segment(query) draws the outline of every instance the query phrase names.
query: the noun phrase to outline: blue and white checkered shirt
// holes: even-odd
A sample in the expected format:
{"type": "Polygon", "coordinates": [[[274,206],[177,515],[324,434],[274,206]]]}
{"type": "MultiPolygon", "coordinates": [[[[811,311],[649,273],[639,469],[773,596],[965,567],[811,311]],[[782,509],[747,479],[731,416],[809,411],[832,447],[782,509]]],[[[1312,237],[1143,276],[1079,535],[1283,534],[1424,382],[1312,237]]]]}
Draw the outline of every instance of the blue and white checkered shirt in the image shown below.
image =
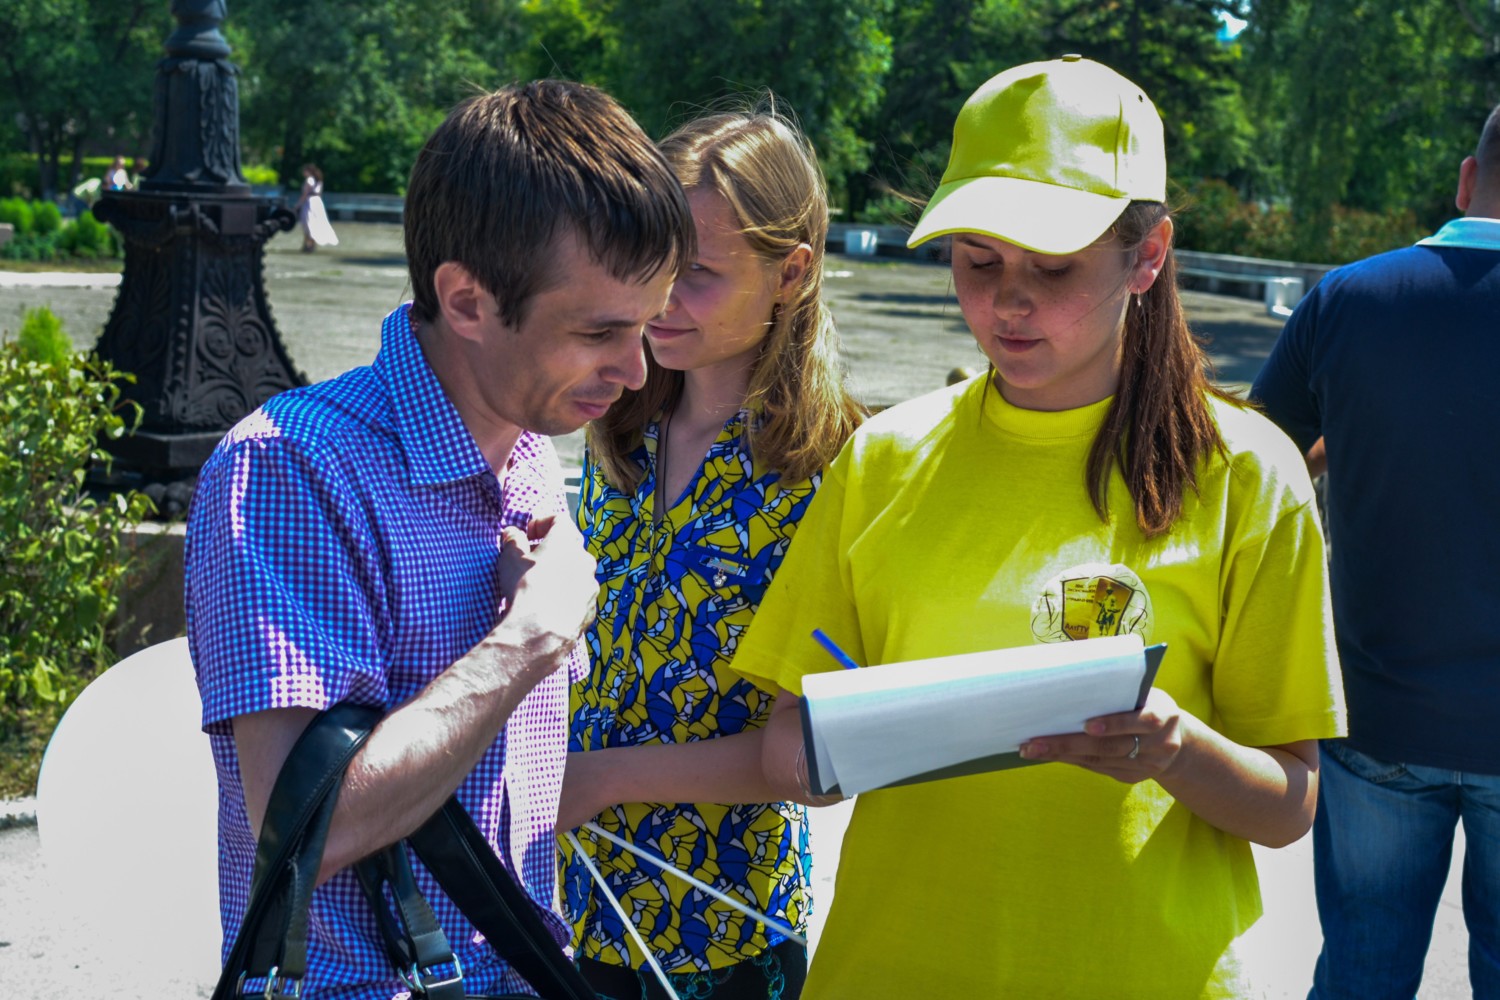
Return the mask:
{"type": "MultiPolygon", "coordinates": [[[[230,720],[238,715],[291,706],[322,709],[344,700],[389,708],[407,701],[490,632],[501,616],[495,569],[504,525],[525,526],[533,515],[566,513],[556,455],[547,438],[523,433],[512,454],[501,484],[426,363],[404,305],[386,318],[376,362],[331,381],[278,395],[231,430],[203,469],[190,513],[186,552],[188,633],[219,777],[220,896],[226,955],[247,906],[256,845],[245,810],[230,720]]],[[[568,665],[541,682],[518,706],[501,734],[457,792],[501,859],[524,886],[561,943],[569,932],[555,914],[556,849],[553,829],[565,763],[569,677],[582,678],[585,663],[576,650],[568,665]]],[[[351,870],[334,876],[314,893],[306,995],[333,995],[342,1000],[390,1000],[407,994],[386,957],[371,910],[351,870]]],[[[413,857],[418,882],[460,959],[470,993],[524,990],[524,985],[494,954],[413,857]]]]}

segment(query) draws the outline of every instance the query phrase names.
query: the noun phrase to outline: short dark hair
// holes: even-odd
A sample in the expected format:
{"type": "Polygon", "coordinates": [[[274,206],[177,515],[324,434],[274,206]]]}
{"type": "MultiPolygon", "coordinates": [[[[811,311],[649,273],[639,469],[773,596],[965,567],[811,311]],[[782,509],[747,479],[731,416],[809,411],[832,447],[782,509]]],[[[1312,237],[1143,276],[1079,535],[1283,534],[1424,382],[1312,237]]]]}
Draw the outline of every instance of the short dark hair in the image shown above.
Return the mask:
{"type": "Polygon", "coordinates": [[[1480,170],[1500,182],[1500,105],[1497,105],[1490,113],[1482,129],[1475,154],[1480,170]]]}
{"type": "Polygon", "coordinates": [[[645,281],[664,270],[676,276],[696,254],[694,225],[685,195],[664,159],[634,121],[608,94],[584,84],[543,79],[478,96],[459,104],[426,142],[413,168],[406,197],[405,244],[414,297],[413,314],[420,321],[432,321],[440,313],[433,280],[436,269],[448,260],[462,265],[498,300],[502,322],[519,324],[532,297],[551,286],[555,271],[550,249],[560,234],[573,230],[594,258],[619,280],[645,281]]]}

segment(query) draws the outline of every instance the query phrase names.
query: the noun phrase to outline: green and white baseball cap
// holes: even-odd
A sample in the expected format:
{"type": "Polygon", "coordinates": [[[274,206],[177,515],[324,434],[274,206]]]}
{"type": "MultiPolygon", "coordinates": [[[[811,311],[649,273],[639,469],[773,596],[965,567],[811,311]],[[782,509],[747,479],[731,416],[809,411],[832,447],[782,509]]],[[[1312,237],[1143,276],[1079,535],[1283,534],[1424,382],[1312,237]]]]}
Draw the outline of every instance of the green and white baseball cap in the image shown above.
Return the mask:
{"type": "Polygon", "coordinates": [[[1166,162],[1162,123],[1157,110],[1141,88],[1104,65],[1074,54],[1015,67],[992,78],[969,98],[956,119],[949,165],[907,243],[912,247],[939,236],[963,232],[983,233],[1043,254],[1069,254],[1089,246],[1107,231],[1132,200],[1166,201],[1166,162]]]}

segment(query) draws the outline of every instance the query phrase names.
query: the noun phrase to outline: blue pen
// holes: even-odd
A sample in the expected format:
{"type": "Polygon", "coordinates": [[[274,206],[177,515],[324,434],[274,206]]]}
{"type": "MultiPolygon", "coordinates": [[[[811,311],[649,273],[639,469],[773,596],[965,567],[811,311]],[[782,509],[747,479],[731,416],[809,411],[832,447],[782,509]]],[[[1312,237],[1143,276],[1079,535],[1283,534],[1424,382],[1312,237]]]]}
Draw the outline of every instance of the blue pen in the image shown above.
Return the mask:
{"type": "Polygon", "coordinates": [[[819,629],[813,629],[812,636],[844,669],[859,669],[859,665],[855,662],[824,633],[819,629]]]}

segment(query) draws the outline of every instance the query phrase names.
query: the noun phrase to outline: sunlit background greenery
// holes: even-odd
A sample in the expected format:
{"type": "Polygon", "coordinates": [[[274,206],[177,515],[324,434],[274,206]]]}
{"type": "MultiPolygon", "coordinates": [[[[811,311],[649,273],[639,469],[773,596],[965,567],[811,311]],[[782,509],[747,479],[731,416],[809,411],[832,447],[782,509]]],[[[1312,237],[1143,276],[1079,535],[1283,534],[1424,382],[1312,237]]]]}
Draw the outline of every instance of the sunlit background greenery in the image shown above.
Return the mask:
{"type": "MultiPolygon", "coordinates": [[[[229,0],[225,30],[240,68],[244,160],[294,182],[304,160],[322,165],[331,191],[401,192],[414,152],[448,107],[475,89],[547,74],[594,82],[617,96],[653,134],[727,95],[771,88],[794,110],[817,145],[843,218],[900,222],[905,205],[890,192],[924,195],[943,166],[953,115],[967,94],[991,74],[1019,62],[1075,51],[1112,65],[1152,93],[1165,118],[1178,200],[1201,206],[1183,238],[1201,249],[1251,248],[1325,259],[1343,229],[1398,242],[1451,216],[1456,167],[1500,93],[1500,0],[829,0],[229,0]]],[[[0,148],[41,154],[40,187],[66,191],[84,172],[74,155],[147,154],[152,76],[171,24],[168,0],[6,0],[0,24],[0,148]]]]}

